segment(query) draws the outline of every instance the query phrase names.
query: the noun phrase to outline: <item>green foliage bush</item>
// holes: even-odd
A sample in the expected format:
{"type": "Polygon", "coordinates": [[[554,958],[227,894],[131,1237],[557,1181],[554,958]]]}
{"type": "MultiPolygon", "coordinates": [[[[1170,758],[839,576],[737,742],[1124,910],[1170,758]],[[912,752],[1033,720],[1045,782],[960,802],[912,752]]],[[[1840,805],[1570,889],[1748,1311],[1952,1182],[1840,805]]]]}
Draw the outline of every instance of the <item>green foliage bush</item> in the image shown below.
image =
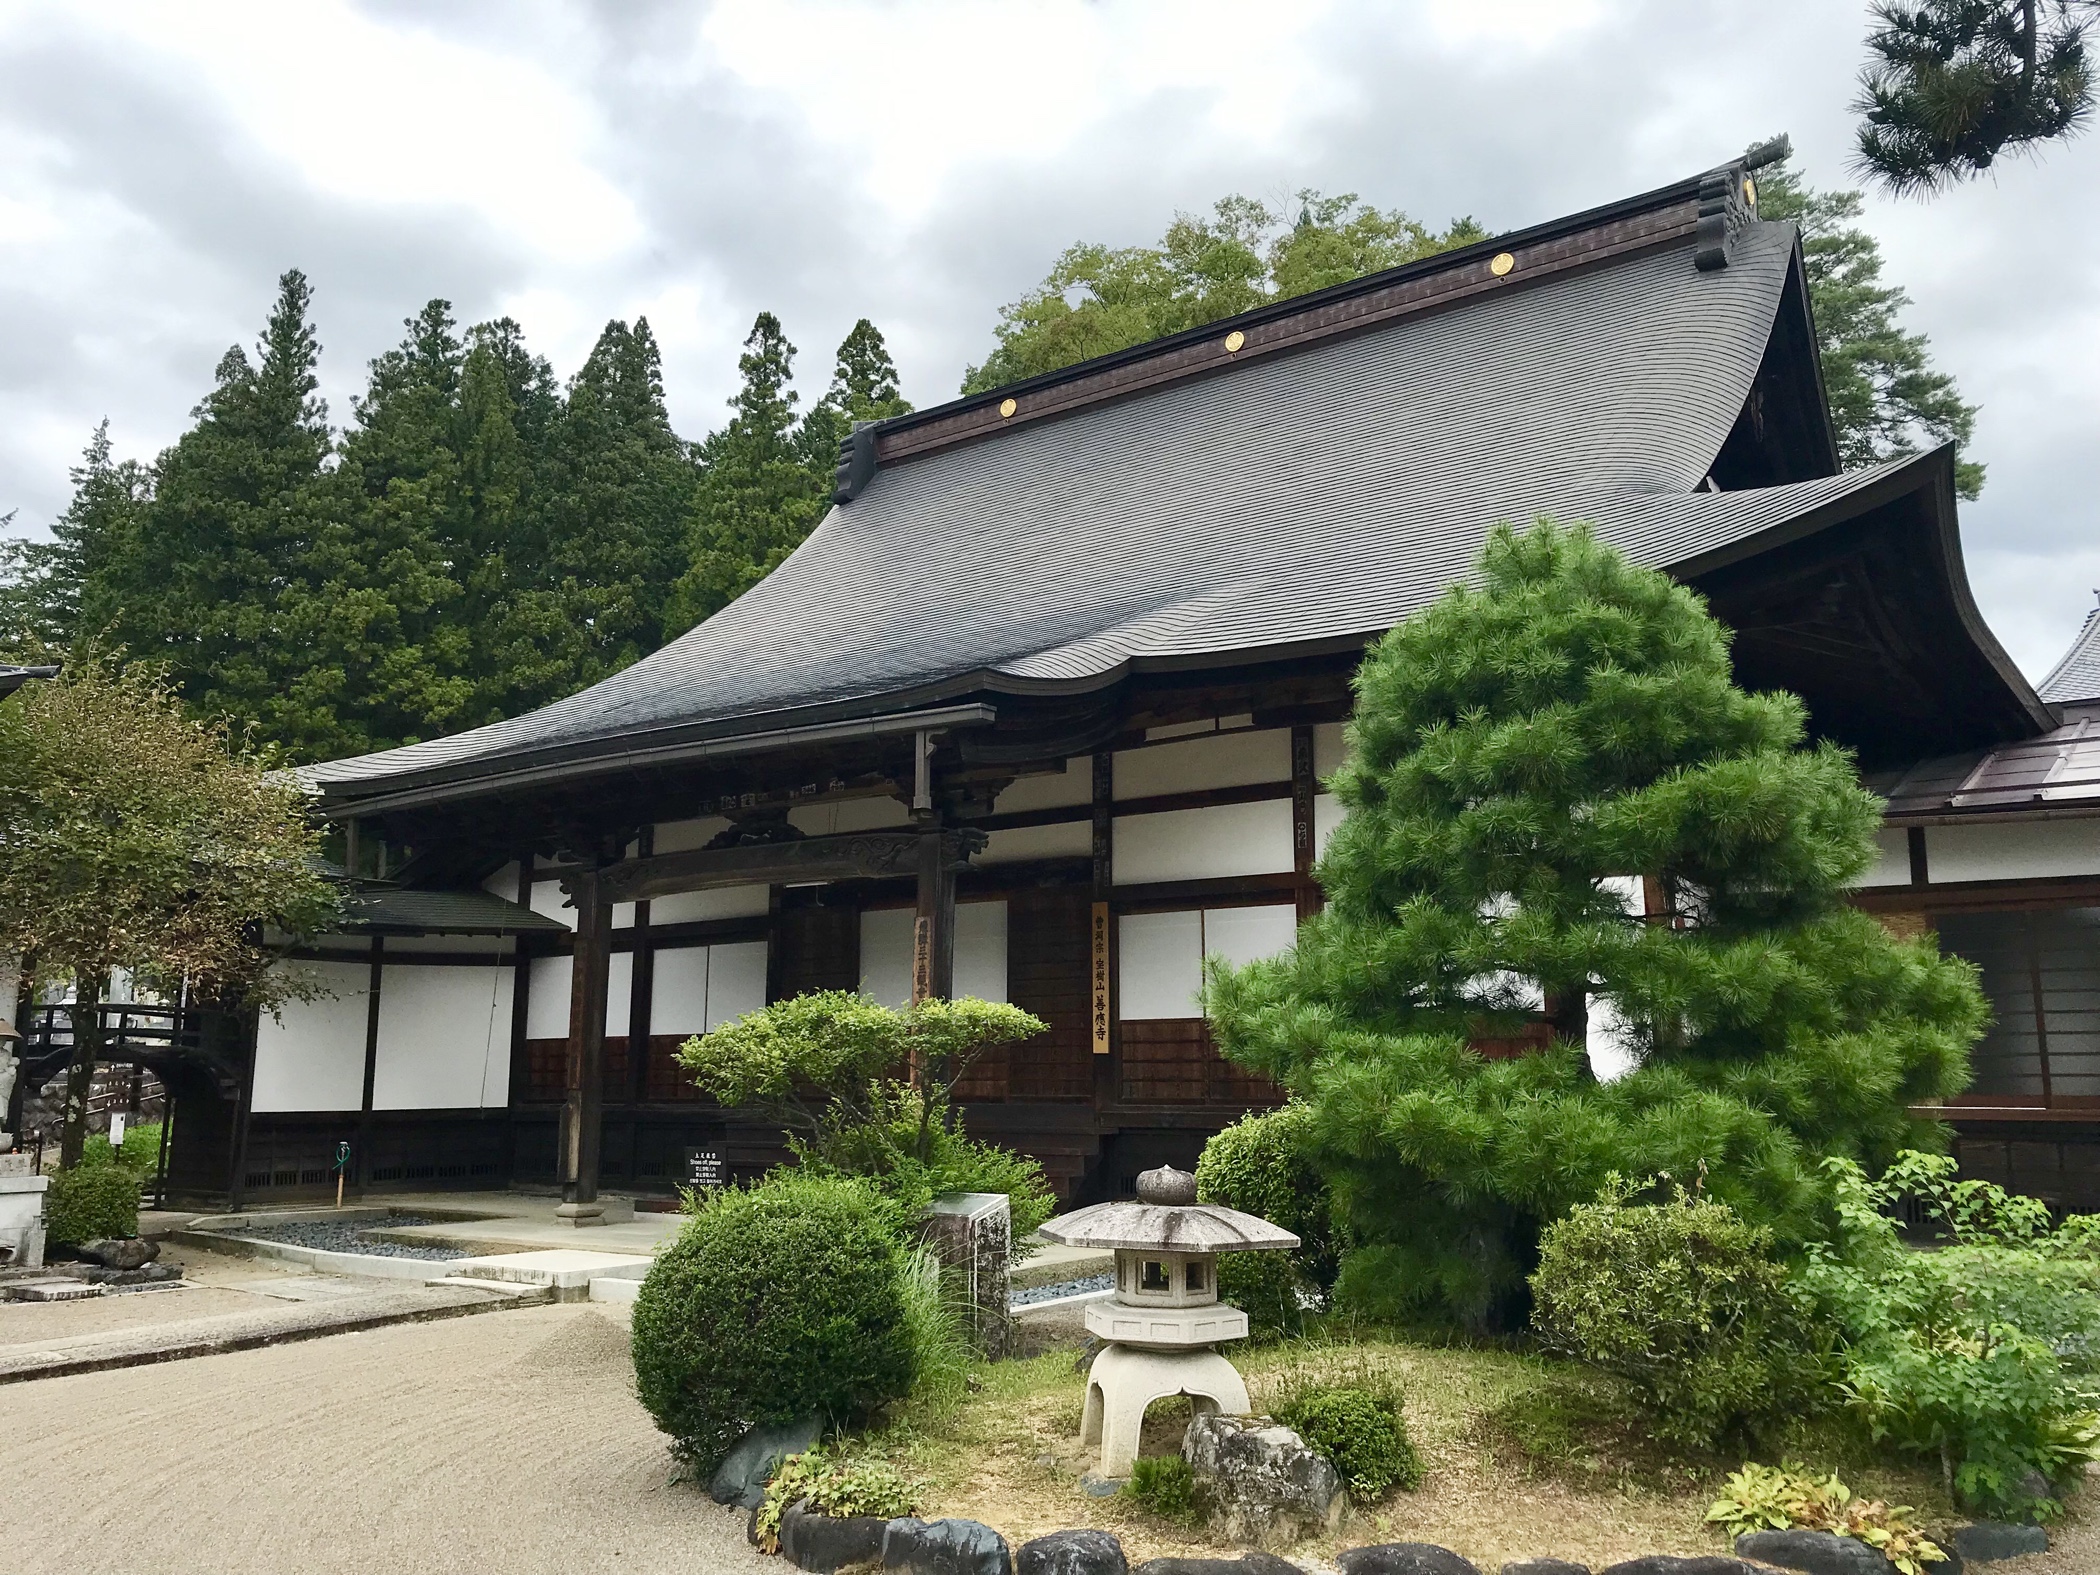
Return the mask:
{"type": "Polygon", "coordinates": [[[121,1149],[114,1148],[105,1134],[91,1134],[85,1138],[82,1164],[120,1163],[140,1176],[151,1176],[158,1166],[161,1124],[154,1123],[127,1128],[121,1149]]]}
{"type": "Polygon", "coordinates": [[[1626,1183],[1614,1181],[1595,1203],[1580,1206],[1545,1230],[1535,1275],[1533,1322],[1545,1346],[1627,1379],[1652,1411],[1652,1430],[1666,1444],[1707,1449],[1754,1436],[1770,1421],[1799,1411],[1818,1394],[1819,1364],[1811,1348],[1810,1328],[1766,1229],[1748,1224],[1729,1206],[1675,1189],[1673,1198],[1636,1204],[1626,1183]]]}
{"type": "Polygon", "coordinates": [[[1225,1253],[1218,1261],[1219,1295],[1247,1312],[1254,1339],[1275,1339],[1300,1333],[1308,1300],[1317,1304],[1333,1287],[1345,1234],[1336,1223],[1334,1203],[1324,1179],[1309,1159],[1311,1107],[1295,1100],[1271,1111],[1250,1114],[1214,1135],[1206,1144],[1196,1169],[1199,1199],[1263,1217],[1301,1237],[1301,1247],[1293,1252],[1225,1253]]]}
{"type": "Polygon", "coordinates": [[[1913,1507],[1857,1499],[1835,1473],[1819,1476],[1792,1462],[1776,1468],[1750,1462],[1724,1480],[1721,1497],[1708,1510],[1707,1522],[1722,1526],[1731,1537],[1764,1529],[1825,1531],[1862,1541],[1878,1550],[1901,1575],[1927,1575],[1930,1566],[1948,1561],[1944,1550],[1909,1523],[1913,1507]]]}
{"type": "Polygon", "coordinates": [[[105,1160],[99,1164],[86,1162],[53,1175],[45,1197],[47,1239],[55,1244],[74,1245],[91,1240],[137,1236],[140,1176],[131,1169],[105,1160]]]}
{"type": "Polygon", "coordinates": [[[1276,1419],[1292,1429],[1332,1462],[1359,1504],[1373,1503],[1395,1485],[1411,1490],[1420,1485],[1425,1468],[1410,1439],[1398,1386],[1307,1385],[1286,1392],[1274,1408],[1276,1419]]]}
{"type": "Polygon", "coordinates": [[[778,1171],[754,1186],[717,1193],[652,1265],[638,1296],[633,1317],[633,1351],[639,1396],[680,1457],[703,1471],[712,1468],[748,1428],[817,1416],[840,1426],[863,1418],[908,1393],[916,1375],[916,1356],[903,1281],[907,1268],[892,1207],[861,1182],[778,1171]]]}
{"type": "Polygon", "coordinates": [[[886,1462],[869,1459],[851,1459],[820,1446],[784,1460],[769,1482],[754,1525],[759,1549],[770,1554],[779,1552],[779,1528],[785,1509],[804,1499],[815,1512],[837,1517],[871,1516],[889,1519],[915,1514],[925,1494],[924,1484],[908,1477],[886,1462]]]}
{"type": "Polygon", "coordinates": [[[1939,1460],[1950,1492],[1986,1514],[2048,1516],[2059,1508],[2055,1498],[2030,1491],[2030,1472],[2057,1483],[2100,1452],[2100,1219],[2079,1216],[2056,1227],[2044,1205],[1980,1181],[1956,1181],[1953,1160],[1910,1151],[1874,1181],[1850,1161],[1830,1159],[1840,1225],[1836,1241],[1812,1247],[1802,1282],[1841,1329],[1841,1391],[1879,1436],[1904,1449],[1939,1460]],[[1902,1242],[1891,1210],[1908,1198],[1949,1238],[1932,1251],[1916,1251],[1902,1242]]]}
{"type": "Polygon", "coordinates": [[[1712,1192],[1791,1250],[1815,1238],[1828,1219],[1827,1154],[1879,1166],[1930,1137],[1911,1107],[1958,1091],[1986,1009],[1971,967],[1925,944],[1895,940],[1846,896],[1872,858],[1881,809],[1841,749],[1809,743],[1799,700],[1735,687],[1726,632],[1693,591],[1627,561],[1583,526],[1493,531],[1477,576],[1386,634],[1359,668],[1347,759],[1328,784],[1348,810],[1317,868],[1327,902],[1280,957],[1208,972],[1205,999],[1221,1050],[1312,1106],[1310,1157],[1335,1188],[1356,1241],[1337,1285],[1337,1304],[1383,1315],[1423,1313],[1483,1329],[1522,1323],[1541,1229],[1596,1193],[1611,1171],[1689,1176],[1704,1162],[1712,1192]],[[1595,1077],[1585,1049],[1587,1012],[1610,1005],[1635,1069],[1605,1084],[1595,1077]],[[1544,1051],[1490,1062],[1470,1047],[1539,1022],[1543,1001],[1556,1039],[1544,1051]],[[1631,914],[1622,891],[1633,876],[1654,881],[1673,922],[1631,914]]]}
{"type": "Polygon", "coordinates": [[[1141,1457],[1134,1461],[1123,1491],[1149,1513],[1183,1526],[1194,1526],[1200,1515],[1193,1469],[1180,1455],[1155,1457],[1141,1457]]]}
{"type": "Polygon", "coordinates": [[[919,1158],[920,1100],[915,1090],[900,1090],[886,1116],[874,1115],[825,1133],[819,1142],[790,1141],[802,1167],[812,1173],[862,1177],[894,1201],[904,1219],[915,1218],[935,1196],[960,1192],[1003,1193],[1009,1197],[1012,1237],[1018,1242],[1057,1212],[1056,1198],[1039,1161],[992,1143],[975,1140],[943,1124],[931,1126],[926,1135],[926,1158],[919,1158]]]}

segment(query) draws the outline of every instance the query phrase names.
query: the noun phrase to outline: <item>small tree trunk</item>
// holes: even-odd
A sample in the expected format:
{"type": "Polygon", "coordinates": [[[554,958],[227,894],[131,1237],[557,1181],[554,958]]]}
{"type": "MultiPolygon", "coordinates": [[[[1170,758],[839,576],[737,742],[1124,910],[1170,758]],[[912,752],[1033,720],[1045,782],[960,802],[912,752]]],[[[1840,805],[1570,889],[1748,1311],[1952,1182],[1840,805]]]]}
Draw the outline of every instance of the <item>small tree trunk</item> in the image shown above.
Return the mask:
{"type": "Polygon", "coordinates": [[[99,1011],[104,982],[100,976],[76,975],[76,1000],[70,1011],[73,1025],[73,1053],[66,1084],[60,1160],[62,1169],[71,1169],[81,1161],[87,1132],[88,1101],[101,1046],[101,1021],[99,1011]]]}

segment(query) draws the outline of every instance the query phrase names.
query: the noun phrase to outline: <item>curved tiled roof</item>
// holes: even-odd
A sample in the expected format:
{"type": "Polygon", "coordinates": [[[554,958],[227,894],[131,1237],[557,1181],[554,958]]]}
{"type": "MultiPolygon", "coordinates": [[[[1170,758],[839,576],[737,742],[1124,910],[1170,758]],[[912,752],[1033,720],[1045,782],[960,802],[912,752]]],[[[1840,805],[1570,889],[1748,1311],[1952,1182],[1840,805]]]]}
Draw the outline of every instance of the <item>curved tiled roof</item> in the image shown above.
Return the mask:
{"type": "Polygon", "coordinates": [[[2088,613],[2079,634],[2065,654],[2037,687],[2037,691],[2046,702],[2061,703],[2100,699],[2100,607],[2088,613]]]}
{"type": "Polygon", "coordinates": [[[966,692],[1082,688],[1108,681],[1131,664],[1375,635],[1463,576],[1493,524],[1548,513],[1590,520],[1640,562],[1673,567],[1872,481],[1874,472],[1738,493],[1697,491],[1742,408],[1763,356],[1795,249],[1791,225],[1753,224],[1736,239],[1726,268],[1696,269],[1690,240],[1131,397],[883,467],[760,585],[689,633],[617,675],[552,706],[463,734],[304,770],[312,785],[354,793],[644,740],[754,730],[805,716],[892,710],[966,692]]]}

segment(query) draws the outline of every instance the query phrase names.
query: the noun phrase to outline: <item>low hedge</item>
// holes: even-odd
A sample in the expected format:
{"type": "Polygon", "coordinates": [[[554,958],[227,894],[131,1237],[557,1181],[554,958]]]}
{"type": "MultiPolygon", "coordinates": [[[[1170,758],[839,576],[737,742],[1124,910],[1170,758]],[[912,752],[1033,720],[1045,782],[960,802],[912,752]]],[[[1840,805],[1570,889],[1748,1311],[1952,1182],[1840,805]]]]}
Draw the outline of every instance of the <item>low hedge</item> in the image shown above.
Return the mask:
{"type": "Polygon", "coordinates": [[[54,1175],[45,1197],[47,1239],[57,1245],[75,1245],[88,1240],[131,1237],[137,1235],[140,1192],[139,1175],[125,1166],[106,1162],[98,1164],[84,1163],[54,1175]]]}

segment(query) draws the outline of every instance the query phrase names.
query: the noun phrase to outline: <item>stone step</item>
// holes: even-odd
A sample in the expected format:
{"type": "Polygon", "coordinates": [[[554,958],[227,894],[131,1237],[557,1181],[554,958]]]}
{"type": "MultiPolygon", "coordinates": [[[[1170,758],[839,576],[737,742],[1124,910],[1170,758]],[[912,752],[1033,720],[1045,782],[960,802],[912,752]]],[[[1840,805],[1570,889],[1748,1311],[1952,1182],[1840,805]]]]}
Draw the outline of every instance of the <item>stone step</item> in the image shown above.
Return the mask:
{"type": "Polygon", "coordinates": [[[432,1286],[469,1288],[505,1299],[519,1306],[552,1304],[560,1300],[573,1299],[560,1296],[554,1286],[526,1284],[460,1275],[448,1275],[425,1282],[432,1286]]]}
{"type": "Polygon", "coordinates": [[[607,1253],[573,1249],[552,1249],[493,1255],[446,1264],[446,1281],[548,1289],[557,1302],[589,1300],[593,1278],[645,1273],[652,1259],[644,1255],[607,1253]]]}
{"type": "Polygon", "coordinates": [[[54,1277],[50,1279],[16,1280],[0,1288],[0,1298],[31,1302],[55,1302],[89,1298],[103,1295],[105,1287],[100,1284],[67,1278],[54,1277]]]}

